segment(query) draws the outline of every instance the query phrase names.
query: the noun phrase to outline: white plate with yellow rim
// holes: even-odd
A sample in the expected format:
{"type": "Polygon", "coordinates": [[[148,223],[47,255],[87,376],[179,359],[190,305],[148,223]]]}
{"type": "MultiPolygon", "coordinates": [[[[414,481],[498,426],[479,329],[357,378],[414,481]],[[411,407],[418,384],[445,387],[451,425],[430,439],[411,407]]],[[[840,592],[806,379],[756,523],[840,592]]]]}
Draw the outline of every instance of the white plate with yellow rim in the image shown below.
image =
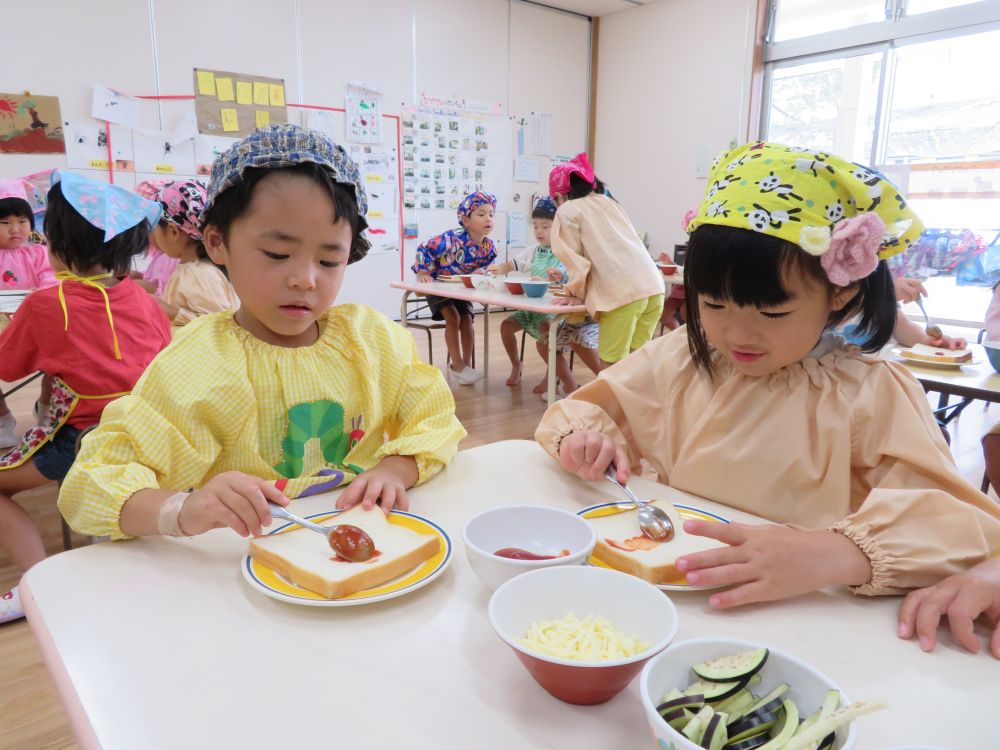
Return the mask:
{"type": "MultiPolygon", "coordinates": [[[[244,555],[241,565],[244,577],[252,587],[270,598],[299,605],[322,607],[337,607],[354,606],[373,603],[409,594],[427,585],[441,575],[451,562],[453,548],[450,538],[444,530],[432,521],[412,513],[393,510],[388,517],[389,523],[402,526],[421,534],[436,535],[440,541],[438,552],[406,573],[386,583],[337,599],[332,600],[299,586],[267,566],[253,559],[248,553],[244,555]]],[[[316,523],[322,523],[334,517],[342,511],[334,510],[311,515],[304,517],[316,523]]],[[[280,533],[296,524],[287,523],[273,529],[268,534],[280,533]]]]}
{"type": "Polygon", "coordinates": [[[963,366],[973,366],[982,364],[983,360],[977,358],[974,352],[971,359],[963,362],[945,361],[935,361],[910,358],[903,355],[903,351],[909,351],[909,348],[897,347],[891,350],[898,360],[910,365],[919,366],[924,366],[932,368],[953,369],[959,368],[963,366]]]}
{"type": "MultiPolygon", "coordinates": [[[[635,506],[630,503],[614,502],[608,502],[587,507],[576,513],[586,519],[611,515],[635,510],[635,506]]],[[[728,519],[705,510],[682,504],[673,503],[683,519],[702,520],[727,524],[731,522],[728,519]]],[[[725,585],[697,585],[688,583],[685,577],[677,580],[661,584],[651,584],[662,590],[669,591],[694,591],[721,588],[725,585]]],[[[592,554],[587,560],[587,564],[608,569],[615,569],[592,554]]]]}

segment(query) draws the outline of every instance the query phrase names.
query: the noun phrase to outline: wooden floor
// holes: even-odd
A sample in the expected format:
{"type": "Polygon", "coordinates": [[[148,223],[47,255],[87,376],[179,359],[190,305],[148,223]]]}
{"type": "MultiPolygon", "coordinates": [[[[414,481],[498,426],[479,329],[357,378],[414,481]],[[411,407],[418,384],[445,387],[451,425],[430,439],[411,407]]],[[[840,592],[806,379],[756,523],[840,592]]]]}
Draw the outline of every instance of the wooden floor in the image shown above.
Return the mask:
{"type": "MultiPolygon", "coordinates": [[[[26,621],[0,625],[0,737],[0,750],[59,750],[78,747],[64,715],[57,695],[26,621]]],[[[470,386],[453,385],[458,415],[470,434],[461,447],[466,448],[505,439],[529,439],[547,404],[530,390],[544,376],[544,365],[528,343],[522,386],[508,388],[504,383],[509,371],[509,364],[500,342],[499,325],[503,315],[491,315],[491,372],[489,381],[470,386]]],[[[988,426],[1000,420],[1000,407],[995,406],[988,410],[976,403],[971,405],[951,428],[953,450],[961,472],[977,486],[982,478],[983,464],[979,439],[988,426]]],[[[55,508],[54,486],[23,494],[18,498],[33,514],[42,530],[46,547],[52,554],[62,550],[59,518],[55,508]]],[[[11,398],[10,405],[21,425],[27,425],[37,390],[34,383],[11,398]]],[[[15,584],[19,576],[4,553],[0,551],[0,593],[15,584]]],[[[443,367],[445,356],[441,331],[435,331],[434,363],[443,367]]],[[[574,373],[582,384],[591,380],[593,376],[578,362],[574,373]]],[[[418,351],[424,358],[427,354],[425,333],[415,330],[418,351]]],[[[477,330],[477,343],[481,341],[481,332],[477,330]]]]}

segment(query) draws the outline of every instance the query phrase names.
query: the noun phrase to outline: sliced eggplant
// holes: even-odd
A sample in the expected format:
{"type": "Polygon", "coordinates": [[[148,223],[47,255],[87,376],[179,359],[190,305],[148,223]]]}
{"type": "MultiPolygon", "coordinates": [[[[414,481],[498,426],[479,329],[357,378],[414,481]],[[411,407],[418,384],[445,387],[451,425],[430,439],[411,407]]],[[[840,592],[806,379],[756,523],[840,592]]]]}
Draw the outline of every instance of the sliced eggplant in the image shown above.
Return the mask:
{"type": "Polygon", "coordinates": [[[678,697],[672,697],[668,696],[664,702],[657,706],[657,712],[662,713],[678,708],[687,708],[694,712],[699,710],[705,705],[705,698],[703,694],[691,695],[686,695],[677,691],[678,697]]]}
{"type": "Polygon", "coordinates": [[[756,750],[769,742],[770,738],[768,734],[764,733],[742,740],[734,742],[730,742],[724,746],[724,750],[756,750]]]}
{"type": "Polygon", "coordinates": [[[700,742],[706,727],[714,712],[709,706],[704,706],[680,732],[695,744],[700,744],[700,742]]]}
{"type": "Polygon", "coordinates": [[[767,648],[758,648],[729,655],[701,662],[692,666],[692,670],[700,679],[716,682],[729,682],[746,680],[758,672],[766,662],[769,653],[767,648]]]}
{"type": "Polygon", "coordinates": [[[707,724],[701,740],[701,746],[707,750],[722,750],[727,741],[728,737],[726,726],[726,718],[725,714],[715,713],[709,720],[707,724]]]}
{"type": "Polygon", "coordinates": [[[837,709],[829,716],[816,721],[810,728],[800,734],[794,735],[782,750],[804,750],[816,742],[824,739],[827,735],[843,725],[862,715],[887,708],[886,704],[873,701],[859,701],[850,705],[837,709]]]}
{"type": "Polygon", "coordinates": [[[829,733],[820,743],[817,750],[828,750],[833,747],[836,739],[836,736],[834,732],[829,733]]]}
{"type": "Polygon", "coordinates": [[[820,714],[820,718],[825,718],[831,715],[839,706],[841,698],[841,695],[839,691],[831,689],[827,691],[820,714]]]}
{"type": "Polygon", "coordinates": [[[756,703],[758,699],[748,689],[743,688],[731,697],[715,703],[714,708],[717,712],[721,712],[732,713],[736,711],[740,711],[750,707],[756,703]]]}
{"type": "Polygon", "coordinates": [[[771,740],[766,744],[761,746],[761,750],[780,750],[794,736],[799,724],[799,713],[796,704],[792,701],[787,699],[783,701],[780,721],[774,725],[770,731],[771,740]]]}
{"type": "Polygon", "coordinates": [[[727,730],[731,741],[740,740],[761,734],[766,734],[778,721],[779,716],[775,713],[761,713],[759,712],[752,716],[747,716],[727,726],[727,730]]]}
{"type": "Polygon", "coordinates": [[[666,712],[661,712],[661,718],[671,727],[679,731],[688,724],[695,714],[691,711],[685,708],[677,708],[666,712]]]}
{"type": "Polygon", "coordinates": [[[732,696],[744,688],[745,683],[741,682],[730,682],[718,683],[709,681],[699,680],[691,685],[682,692],[687,695],[702,695],[705,701],[714,703],[723,700],[732,696]]]}
{"type": "MultiPolygon", "coordinates": [[[[782,683],[769,693],[758,700],[743,716],[750,716],[759,711],[766,711],[772,713],[776,712],[781,706],[782,701],[782,697],[791,687],[786,683],[782,683]]],[[[732,723],[733,719],[729,721],[732,723]]]]}

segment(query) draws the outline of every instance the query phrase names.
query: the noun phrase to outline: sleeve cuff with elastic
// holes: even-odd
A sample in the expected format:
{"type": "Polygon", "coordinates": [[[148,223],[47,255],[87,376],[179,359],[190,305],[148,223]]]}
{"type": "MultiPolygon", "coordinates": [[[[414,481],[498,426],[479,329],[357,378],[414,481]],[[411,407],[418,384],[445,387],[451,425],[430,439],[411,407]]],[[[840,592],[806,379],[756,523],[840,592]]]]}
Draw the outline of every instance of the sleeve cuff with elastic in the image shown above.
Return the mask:
{"type": "Polygon", "coordinates": [[[860,586],[849,587],[853,594],[869,596],[902,593],[902,589],[897,588],[892,585],[892,571],[896,561],[893,555],[882,548],[876,539],[870,535],[867,524],[856,526],[847,521],[841,521],[828,529],[844,536],[853,542],[869,560],[872,570],[872,577],[868,582],[860,586]]]}

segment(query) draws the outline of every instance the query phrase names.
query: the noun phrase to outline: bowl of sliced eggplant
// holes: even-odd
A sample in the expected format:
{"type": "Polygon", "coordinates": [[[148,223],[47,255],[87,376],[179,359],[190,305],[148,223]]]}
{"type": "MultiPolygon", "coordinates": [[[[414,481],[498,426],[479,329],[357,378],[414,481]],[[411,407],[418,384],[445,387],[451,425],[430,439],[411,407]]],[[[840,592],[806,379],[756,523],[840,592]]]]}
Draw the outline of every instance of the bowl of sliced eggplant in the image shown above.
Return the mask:
{"type": "Polygon", "coordinates": [[[792,655],[762,645],[734,639],[708,638],[677,642],[645,664],[640,680],[640,691],[649,727],[662,750],[853,750],[856,740],[855,718],[886,706],[870,701],[851,702],[830,679],[792,655]]]}

